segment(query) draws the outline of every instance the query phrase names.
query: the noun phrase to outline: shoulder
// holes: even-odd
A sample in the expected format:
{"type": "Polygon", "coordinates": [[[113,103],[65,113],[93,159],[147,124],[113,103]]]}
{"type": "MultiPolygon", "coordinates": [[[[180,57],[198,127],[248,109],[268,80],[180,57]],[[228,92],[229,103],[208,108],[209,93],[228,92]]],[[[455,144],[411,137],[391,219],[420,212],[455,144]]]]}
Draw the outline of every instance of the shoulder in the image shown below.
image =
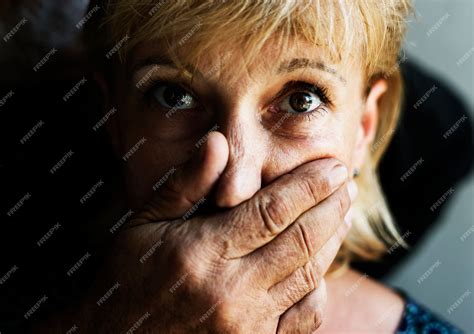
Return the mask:
{"type": "Polygon", "coordinates": [[[405,301],[401,295],[389,288],[377,282],[366,275],[349,269],[347,272],[337,277],[326,277],[328,298],[324,320],[322,326],[318,331],[330,333],[340,332],[349,333],[353,332],[374,333],[394,333],[401,322],[405,306],[405,301]]]}

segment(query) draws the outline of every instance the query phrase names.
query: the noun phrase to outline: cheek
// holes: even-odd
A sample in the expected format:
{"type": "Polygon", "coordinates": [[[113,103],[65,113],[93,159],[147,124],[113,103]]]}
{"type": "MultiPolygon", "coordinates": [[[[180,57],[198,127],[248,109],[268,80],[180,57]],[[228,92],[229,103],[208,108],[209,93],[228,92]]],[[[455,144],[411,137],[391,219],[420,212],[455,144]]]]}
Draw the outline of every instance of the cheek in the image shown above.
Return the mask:
{"type": "Polygon", "coordinates": [[[182,115],[175,114],[167,118],[164,113],[145,111],[135,111],[140,109],[134,105],[128,104],[121,115],[119,127],[120,137],[119,158],[122,162],[127,194],[131,205],[135,207],[140,205],[154,192],[153,186],[169,173],[170,169],[175,168],[189,159],[196,149],[195,145],[212,127],[212,123],[207,119],[200,118],[191,120],[182,121],[182,115]],[[125,161],[121,158],[142,139],[146,141],[125,161]]]}
{"type": "Polygon", "coordinates": [[[143,204],[146,199],[155,191],[154,187],[159,187],[163,180],[169,177],[170,172],[179,168],[179,165],[188,160],[193,153],[192,147],[196,141],[194,139],[191,143],[183,142],[172,144],[160,144],[154,140],[150,140],[145,142],[126,162],[122,158],[124,178],[125,179],[128,197],[132,206],[137,207],[143,204]]]}
{"type": "Polygon", "coordinates": [[[336,117],[319,127],[315,126],[312,136],[302,139],[289,139],[278,137],[271,138],[269,147],[271,148],[267,155],[267,159],[262,172],[262,180],[263,184],[267,184],[279,176],[292,170],[302,164],[318,159],[330,157],[338,159],[351,168],[354,148],[356,125],[348,121],[352,117],[342,116],[336,117]]]}

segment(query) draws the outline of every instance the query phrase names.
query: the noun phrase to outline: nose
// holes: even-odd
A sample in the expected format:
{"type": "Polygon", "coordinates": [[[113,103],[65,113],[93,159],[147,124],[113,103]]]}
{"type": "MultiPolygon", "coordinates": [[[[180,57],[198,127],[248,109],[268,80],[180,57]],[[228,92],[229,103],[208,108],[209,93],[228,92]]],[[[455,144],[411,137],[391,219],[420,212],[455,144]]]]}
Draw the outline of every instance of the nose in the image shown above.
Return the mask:
{"type": "Polygon", "coordinates": [[[248,112],[239,110],[235,110],[227,116],[224,116],[220,121],[220,129],[227,139],[229,147],[229,158],[228,163],[220,179],[216,189],[216,204],[220,207],[233,207],[252,197],[261,188],[262,169],[266,155],[266,143],[264,135],[257,120],[254,112],[248,112]]]}

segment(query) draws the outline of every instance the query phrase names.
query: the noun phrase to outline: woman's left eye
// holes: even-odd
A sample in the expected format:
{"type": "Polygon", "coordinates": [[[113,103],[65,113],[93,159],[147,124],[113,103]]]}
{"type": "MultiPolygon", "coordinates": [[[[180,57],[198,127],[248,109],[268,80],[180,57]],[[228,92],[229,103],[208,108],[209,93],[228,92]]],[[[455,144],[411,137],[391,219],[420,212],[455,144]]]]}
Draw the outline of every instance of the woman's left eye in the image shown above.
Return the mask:
{"type": "Polygon", "coordinates": [[[291,93],[285,97],[279,105],[279,109],[285,111],[289,113],[297,114],[310,113],[318,109],[323,103],[317,94],[311,92],[305,91],[291,93]]]}

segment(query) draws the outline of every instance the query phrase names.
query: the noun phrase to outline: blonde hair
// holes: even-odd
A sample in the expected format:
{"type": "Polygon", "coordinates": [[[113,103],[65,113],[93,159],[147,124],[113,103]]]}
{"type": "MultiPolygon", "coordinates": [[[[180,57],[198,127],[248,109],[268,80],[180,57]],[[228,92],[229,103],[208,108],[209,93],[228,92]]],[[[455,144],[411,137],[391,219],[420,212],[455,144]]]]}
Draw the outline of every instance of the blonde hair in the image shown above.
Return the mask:
{"type": "Polygon", "coordinates": [[[345,61],[351,55],[357,54],[365,71],[367,87],[377,78],[384,77],[388,83],[388,92],[382,97],[377,133],[370,151],[370,155],[356,180],[359,186],[359,195],[354,205],[353,226],[338,255],[338,263],[346,263],[354,258],[374,260],[380,258],[386,251],[388,245],[396,241],[403,244],[393,222],[379,184],[376,168],[394,132],[400,111],[402,84],[397,61],[405,31],[406,20],[412,9],[409,0],[216,0],[117,0],[107,2],[105,19],[102,26],[104,39],[100,40],[96,31],[92,32],[93,42],[102,46],[100,57],[104,59],[104,50],[109,50],[120,41],[127,40],[118,50],[120,61],[126,61],[129,53],[139,45],[153,40],[161,43],[163,50],[179,66],[183,64],[196,64],[212,50],[217,50],[223,47],[237,45],[242,55],[242,66],[251,65],[268,40],[274,36],[278,37],[275,42],[278,50],[284,50],[294,36],[324,48],[335,61],[345,61]],[[187,50],[177,57],[177,50],[187,50]]]}

